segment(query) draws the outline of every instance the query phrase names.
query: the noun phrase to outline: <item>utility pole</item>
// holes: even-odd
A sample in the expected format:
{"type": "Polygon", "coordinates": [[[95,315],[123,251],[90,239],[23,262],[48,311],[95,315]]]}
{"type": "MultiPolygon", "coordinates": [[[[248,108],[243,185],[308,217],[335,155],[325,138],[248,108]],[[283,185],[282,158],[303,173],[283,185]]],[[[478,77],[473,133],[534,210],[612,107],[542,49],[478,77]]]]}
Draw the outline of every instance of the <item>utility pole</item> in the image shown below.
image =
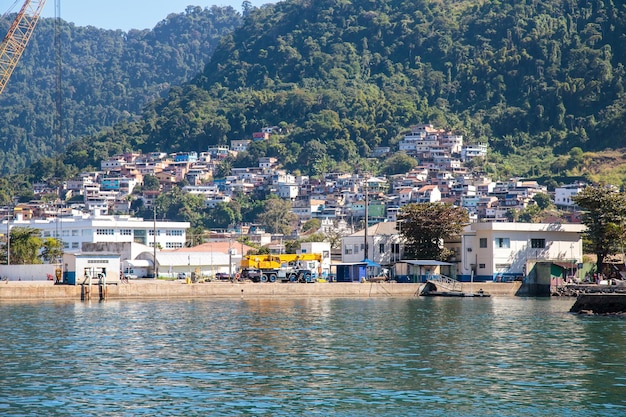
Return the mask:
{"type": "Polygon", "coordinates": [[[368,217],[368,190],[367,179],[364,186],[365,196],[365,215],[364,213],[365,219],[364,240],[364,245],[365,255],[364,259],[369,259],[368,257],[369,253],[368,248],[368,222],[369,224],[368,217]]]}
{"type": "Polygon", "coordinates": [[[11,212],[7,213],[7,266],[10,265],[10,228],[11,212]]]}
{"type": "Polygon", "coordinates": [[[232,264],[232,232],[229,232],[229,248],[228,252],[229,256],[229,278],[231,281],[233,277],[232,264]]]}
{"type": "Polygon", "coordinates": [[[157,249],[157,238],[156,217],[156,205],[154,201],[153,204],[153,252],[154,274],[154,278],[157,279],[158,277],[158,267],[156,255],[157,249]]]}

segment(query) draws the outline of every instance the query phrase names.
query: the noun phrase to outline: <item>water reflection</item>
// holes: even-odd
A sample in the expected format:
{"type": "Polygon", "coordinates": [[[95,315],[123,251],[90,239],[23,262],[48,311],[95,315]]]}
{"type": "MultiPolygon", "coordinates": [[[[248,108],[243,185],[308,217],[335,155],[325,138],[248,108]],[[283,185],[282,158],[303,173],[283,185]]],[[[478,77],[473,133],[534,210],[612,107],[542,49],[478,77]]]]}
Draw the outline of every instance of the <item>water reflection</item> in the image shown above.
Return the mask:
{"type": "Polygon", "coordinates": [[[416,298],[412,299],[259,299],[18,304],[0,304],[0,353],[2,361],[0,380],[5,388],[0,400],[1,415],[25,416],[260,415],[429,415],[436,416],[459,415],[584,415],[611,416],[626,412],[624,354],[625,320],[615,318],[574,316],[567,313],[572,300],[497,298],[473,299],[416,298]]]}

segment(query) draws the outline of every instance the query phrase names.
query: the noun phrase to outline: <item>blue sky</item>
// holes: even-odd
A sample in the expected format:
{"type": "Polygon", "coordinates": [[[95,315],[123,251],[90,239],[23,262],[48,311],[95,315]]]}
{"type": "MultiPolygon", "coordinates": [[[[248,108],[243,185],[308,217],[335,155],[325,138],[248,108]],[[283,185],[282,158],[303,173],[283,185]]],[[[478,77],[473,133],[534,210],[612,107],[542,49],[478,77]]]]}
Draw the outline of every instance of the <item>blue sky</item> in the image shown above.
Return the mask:
{"type": "MultiPolygon", "coordinates": [[[[61,0],[60,7],[62,18],[79,26],[85,26],[90,25],[107,29],[120,29],[124,30],[152,28],[169,14],[183,12],[188,5],[207,7],[212,5],[225,6],[229,5],[241,12],[242,0],[98,0],[61,0]]],[[[43,13],[43,17],[53,17],[55,0],[47,0],[43,13]]],[[[14,1],[2,0],[0,4],[0,14],[5,12],[14,1]]],[[[267,3],[274,3],[278,1],[268,0],[250,0],[253,6],[257,7],[267,3]]]]}

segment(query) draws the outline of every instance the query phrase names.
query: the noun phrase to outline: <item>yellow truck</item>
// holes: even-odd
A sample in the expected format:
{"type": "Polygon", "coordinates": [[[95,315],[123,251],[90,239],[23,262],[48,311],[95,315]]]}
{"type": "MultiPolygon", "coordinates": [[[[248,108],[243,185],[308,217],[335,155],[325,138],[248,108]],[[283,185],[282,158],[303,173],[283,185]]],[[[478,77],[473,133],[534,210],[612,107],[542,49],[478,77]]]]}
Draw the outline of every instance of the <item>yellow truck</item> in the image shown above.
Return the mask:
{"type": "Polygon", "coordinates": [[[302,282],[311,283],[321,280],[321,270],[322,254],[264,254],[262,255],[248,255],[244,256],[241,262],[241,279],[249,279],[255,282],[275,282],[278,280],[282,282],[302,282]]]}

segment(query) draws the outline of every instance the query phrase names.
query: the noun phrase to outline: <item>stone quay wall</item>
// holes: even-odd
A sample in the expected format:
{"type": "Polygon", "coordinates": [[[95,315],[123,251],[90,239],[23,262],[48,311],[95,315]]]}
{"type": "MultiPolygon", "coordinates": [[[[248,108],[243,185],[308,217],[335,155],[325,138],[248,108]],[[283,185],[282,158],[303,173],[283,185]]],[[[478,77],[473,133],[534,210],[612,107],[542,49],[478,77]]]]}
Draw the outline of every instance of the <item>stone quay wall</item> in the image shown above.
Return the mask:
{"type": "Polygon", "coordinates": [[[582,294],[578,296],[576,301],[569,312],[578,313],[609,314],[622,314],[626,313],[626,293],[614,293],[612,294],[582,294]]]}
{"type": "MultiPolygon", "coordinates": [[[[106,286],[106,299],[145,299],[206,298],[238,298],[329,297],[418,297],[425,284],[383,282],[379,283],[257,283],[246,282],[242,283],[216,282],[188,284],[182,281],[138,280],[132,280],[128,283],[112,284],[106,286]]],[[[50,281],[32,281],[20,282],[0,282],[0,301],[15,300],[63,300],[100,299],[102,291],[98,285],[86,286],[56,285],[50,281]]],[[[468,292],[482,290],[494,296],[515,296],[519,288],[519,283],[475,283],[471,285],[464,282],[463,291],[468,292]]]]}

